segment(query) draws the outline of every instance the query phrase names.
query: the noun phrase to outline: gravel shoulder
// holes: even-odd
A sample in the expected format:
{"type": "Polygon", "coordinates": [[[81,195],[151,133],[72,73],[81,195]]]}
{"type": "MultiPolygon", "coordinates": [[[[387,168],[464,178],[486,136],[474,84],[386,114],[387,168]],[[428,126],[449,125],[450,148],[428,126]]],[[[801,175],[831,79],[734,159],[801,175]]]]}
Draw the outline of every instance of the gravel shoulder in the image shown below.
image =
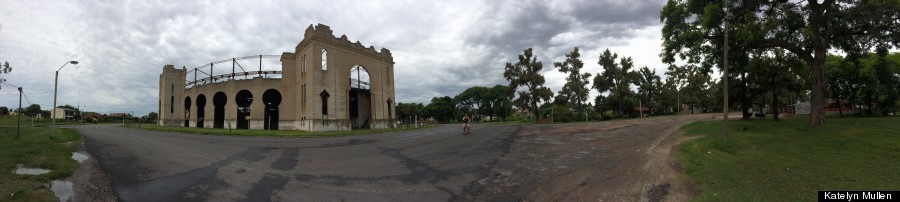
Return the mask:
{"type": "Polygon", "coordinates": [[[87,154],[88,159],[81,163],[78,169],[75,170],[72,177],[70,178],[73,182],[74,196],[75,201],[109,202],[118,201],[112,186],[104,172],[102,171],[96,158],[85,152],[83,140],[82,143],[79,147],[79,152],[83,154],[87,154]]]}

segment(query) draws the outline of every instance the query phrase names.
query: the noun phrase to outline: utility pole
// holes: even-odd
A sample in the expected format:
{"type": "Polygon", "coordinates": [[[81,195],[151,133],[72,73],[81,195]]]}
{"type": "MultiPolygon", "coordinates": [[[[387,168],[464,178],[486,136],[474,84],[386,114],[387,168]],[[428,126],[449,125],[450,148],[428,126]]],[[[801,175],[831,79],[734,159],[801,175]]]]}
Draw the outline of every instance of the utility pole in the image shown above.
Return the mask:
{"type": "Polygon", "coordinates": [[[17,125],[16,138],[17,140],[20,139],[20,133],[21,119],[21,115],[24,111],[21,106],[22,100],[22,94],[23,90],[22,87],[18,87],[19,95],[20,93],[19,100],[19,110],[20,110],[17,114],[17,125]]]}

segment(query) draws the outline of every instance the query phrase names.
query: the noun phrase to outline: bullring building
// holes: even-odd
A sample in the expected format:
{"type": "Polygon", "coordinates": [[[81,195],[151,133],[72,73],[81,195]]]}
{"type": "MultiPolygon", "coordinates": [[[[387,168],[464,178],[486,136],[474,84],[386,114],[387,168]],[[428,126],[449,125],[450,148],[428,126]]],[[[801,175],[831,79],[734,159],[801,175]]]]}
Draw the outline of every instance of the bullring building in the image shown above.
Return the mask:
{"type": "Polygon", "coordinates": [[[159,79],[159,125],[188,127],[314,131],[334,131],[364,129],[394,128],[395,104],[393,69],[394,62],[390,50],[383,48],[378,52],[374,47],[365,47],[359,42],[350,42],[346,36],[335,37],[328,25],[318,24],[307,28],[303,38],[293,52],[285,52],[280,55],[259,55],[221,60],[193,68],[176,68],[172,65],[165,65],[159,79]],[[263,70],[263,60],[280,58],[281,70],[263,70]],[[258,67],[254,67],[258,58],[258,67]]]}

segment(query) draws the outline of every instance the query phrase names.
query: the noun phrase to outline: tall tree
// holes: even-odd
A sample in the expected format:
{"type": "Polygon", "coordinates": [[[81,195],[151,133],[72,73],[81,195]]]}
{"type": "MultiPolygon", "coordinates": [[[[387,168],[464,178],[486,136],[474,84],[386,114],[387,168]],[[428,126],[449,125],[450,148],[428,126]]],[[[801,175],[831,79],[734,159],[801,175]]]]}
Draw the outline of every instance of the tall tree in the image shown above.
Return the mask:
{"type": "Polygon", "coordinates": [[[640,99],[643,106],[647,106],[652,113],[653,107],[656,103],[656,99],[661,90],[662,86],[661,78],[657,75],[655,69],[651,70],[645,66],[639,70],[638,91],[640,95],[640,99]]]}
{"type": "Polygon", "coordinates": [[[560,72],[568,74],[566,81],[559,94],[565,97],[568,101],[568,103],[572,103],[577,110],[585,112],[584,108],[584,104],[587,100],[589,92],[588,83],[592,73],[579,73],[584,64],[580,59],[579,48],[575,47],[573,51],[567,54],[564,62],[555,62],[554,65],[560,72]]]}
{"type": "Polygon", "coordinates": [[[618,63],[614,62],[618,57],[618,55],[610,52],[607,48],[599,57],[598,64],[603,68],[603,72],[594,77],[593,88],[600,93],[608,92],[609,94],[606,99],[607,106],[612,108],[615,114],[621,114],[631,111],[634,105],[632,95],[631,84],[635,83],[639,75],[631,69],[633,66],[633,60],[629,57],[622,57],[618,63]]]}
{"type": "Polygon", "coordinates": [[[429,104],[425,106],[422,112],[422,116],[431,117],[443,122],[455,121],[456,111],[455,105],[452,98],[448,96],[442,97],[434,97],[429,104]]]}
{"type": "Polygon", "coordinates": [[[514,64],[510,63],[506,63],[505,67],[504,76],[509,83],[510,89],[517,89],[521,86],[525,87],[523,91],[518,91],[518,96],[515,101],[520,108],[529,110],[534,117],[538,111],[538,102],[549,101],[554,93],[548,88],[544,86],[545,81],[544,77],[540,73],[543,66],[541,62],[537,60],[537,56],[533,56],[533,52],[532,48],[523,49],[523,54],[518,56],[518,61],[514,64]]]}
{"type": "Polygon", "coordinates": [[[895,31],[900,29],[900,23],[895,23],[900,16],[900,1],[882,0],[841,1],[829,0],[808,0],[804,3],[788,1],[737,1],[733,3],[714,1],[680,0],[669,0],[660,13],[660,19],[664,26],[662,32],[664,40],[662,58],[665,63],[674,63],[676,53],[691,63],[703,63],[708,66],[715,64],[721,64],[725,32],[732,37],[727,45],[738,50],[736,54],[730,54],[726,57],[733,58],[745,55],[741,49],[763,49],[782,48],[794,54],[808,65],[813,78],[811,97],[811,125],[821,125],[825,123],[824,103],[825,99],[824,94],[827,80],[825,64],[828,48],[837,48],[850,53],[867,50],[871,47],[900,46],[900,35],[895,31]],[[725,30],[726,21],[730,26],[725,30]]]}
{"type": "Polygon", "coordinates": [[[482,106],[485,108],[484,112],[492,116],[498,116],[503,118],[507,118],[509,113],[512,112],[511,108],[511,104],[507,98],[507,92],[509,91],[509,87],[501,85],[496,85],[487,90],[486,97],[485,96],[486,104],[482,106]]]}
{"type": "Polygon", "coordinates": [[[486,97],[489,89],[485,87],[478,86],[474,86],[465,90],[459,94],[454,97],[454,101],[457,105],[457,108],[461,111],[467,112],[471,115],[484,115],[484,106],[488,100],[486,97]]]}

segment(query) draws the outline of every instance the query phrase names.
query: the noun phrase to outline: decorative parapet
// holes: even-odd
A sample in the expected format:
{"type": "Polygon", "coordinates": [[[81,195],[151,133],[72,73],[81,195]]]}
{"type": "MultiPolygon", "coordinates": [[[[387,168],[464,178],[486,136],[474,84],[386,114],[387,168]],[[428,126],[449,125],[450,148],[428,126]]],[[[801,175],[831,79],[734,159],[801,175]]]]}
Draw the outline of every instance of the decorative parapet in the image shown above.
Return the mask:
{"type": "MultiPolygon", "coordinates": [[[[316,41],[329,44],[356,53],[388,62],[393,63],[392,55],[389,49],[381,48],[380,52],[376,50],[374,46],[364,47],[359,41],[353,42],[349,41],[346,35],[342,35],[339,37],[335,37],[329,26],[322,24],[314,25],[310,25],[305,31],[304,38],[295,48],[295,53],[305,49],[312,41],[316,41]]],[[[281,58],[292,57],[285,53],[281,58]]]]}

